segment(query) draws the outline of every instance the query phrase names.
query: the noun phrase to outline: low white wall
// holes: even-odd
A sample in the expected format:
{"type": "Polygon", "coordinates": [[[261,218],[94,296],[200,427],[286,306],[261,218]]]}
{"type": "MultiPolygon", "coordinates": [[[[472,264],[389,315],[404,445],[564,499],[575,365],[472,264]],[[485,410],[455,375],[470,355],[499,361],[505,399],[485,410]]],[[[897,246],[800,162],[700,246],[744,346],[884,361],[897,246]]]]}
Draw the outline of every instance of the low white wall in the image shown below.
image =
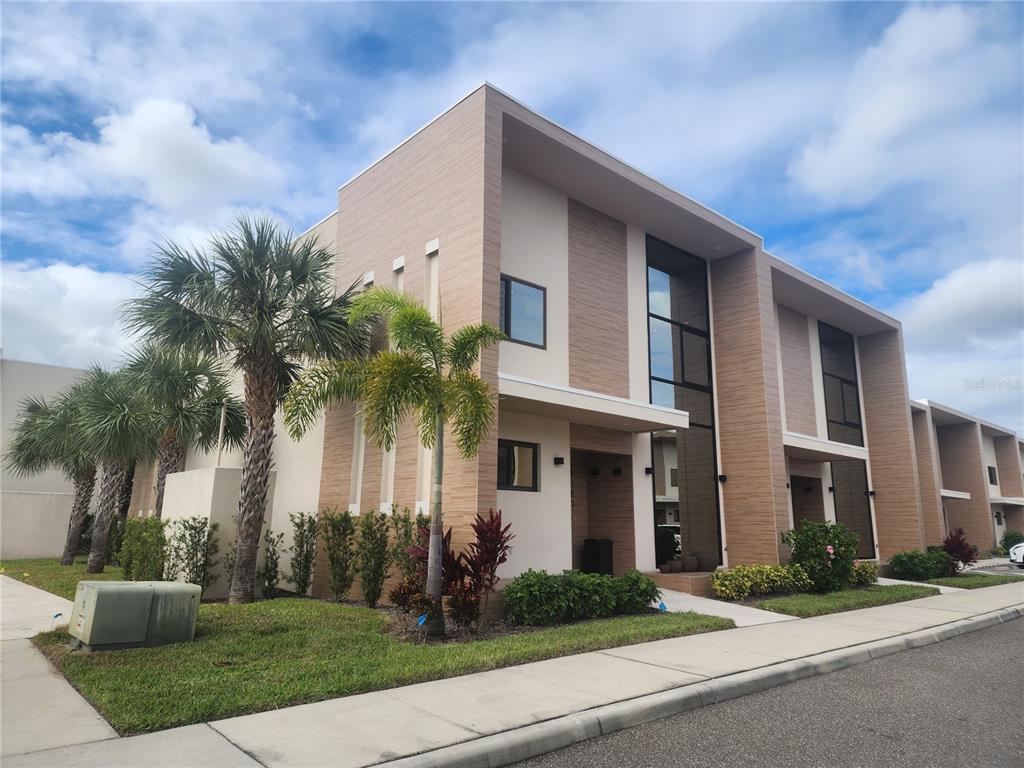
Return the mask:
{"type": "MultiPolygon", "coordinates": [[[[233,467],[208,467],[168,475],[166,484],[162,519],[171,522],[178,519],[193,517],[204,517],[212,524],[218,524],[217,536],[219,551],[213,573],[218,578],[203,595],[204,599],[219,599],[228,596],[228,579],[224,567],[224,557],[236,534],[235,517],[237,513],[240,493],[241,469],[233,467]]],[[[276,472],[271,472],[267,499],[273,499],[276,482],[276,472]]],[[[257,563],[262,566],[263,543],[261,534],[260,556],[257,563]]],[[[269,508],[264,520],[264,531],[267,527],[270,519],[269,508]]]]}
{"type": "Polygon", "coordinates": [[[0,560],[60,557],[64,547],[73,499],[72,493],[20,492],[3,491],[0,495],[0,560]]]}
{"type": "Polygon", "coordinates": [[[539,488],[538,492],[497,490],[497,504],[503,515],[503,523],[512,525],[511,531],[515,536],[509,561],[498,570],[501,578],[510,578],[530,568],[558,572],[572,567],[571,494],[571,475],[570,434],[568,422],[503,411],[499,415],[499,438],[539,443],[538,470],[539,488]],[[565,463],[556,467],[552,460],[557,456],[565,457],[565,463]]]}

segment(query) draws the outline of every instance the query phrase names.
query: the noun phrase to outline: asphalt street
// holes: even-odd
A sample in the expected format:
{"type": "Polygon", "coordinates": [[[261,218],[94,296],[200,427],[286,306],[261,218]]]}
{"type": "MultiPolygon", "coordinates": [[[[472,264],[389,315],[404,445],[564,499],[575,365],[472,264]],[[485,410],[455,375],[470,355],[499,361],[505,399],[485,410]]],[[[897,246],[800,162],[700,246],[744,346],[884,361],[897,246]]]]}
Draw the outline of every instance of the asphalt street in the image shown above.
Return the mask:
{"type": "Polygon", "coordinates": [[[628,768],[705,766],[747,768],[766,766],[886,768],[969,766],[985,768],[1024,767],[1024,618],[1001,625],[843,670],[625,730],[518,764],[519,768],[628,768]]]}

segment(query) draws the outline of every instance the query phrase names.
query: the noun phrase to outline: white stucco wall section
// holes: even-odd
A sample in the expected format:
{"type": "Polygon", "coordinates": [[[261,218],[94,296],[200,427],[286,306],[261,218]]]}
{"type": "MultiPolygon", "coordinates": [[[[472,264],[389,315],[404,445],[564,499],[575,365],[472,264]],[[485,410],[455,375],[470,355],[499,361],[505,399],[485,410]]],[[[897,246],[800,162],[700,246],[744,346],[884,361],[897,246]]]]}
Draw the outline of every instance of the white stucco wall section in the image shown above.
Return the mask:
{"type": "Polygon", "coordinates": [[[541,349],[512,342],[502,342],[499,347],[499,371],[506,372],[565,386],[569,385],[568,330],[568,200],[566,195],[510,168],[504,166],[502,176],[501,273],[546,288],[546,349],[541,349]]]}
{"type": "Polygon", "coordinates": [[[990,498],[1002,498],[1002,494],[999,483],[998,466],[993,436],[982,429],[982,456],[984,465],[985,481],[988,486],[990,498]],[[989,482],[988,471],[989,466],[997,468],[997,483],[993,484],[989,482]]]}
{"type": "Polygon", "coordinates": [[[538,443],[538,492],[497,490],[497,504],[503,515],[503,522],[512,526],[511,530],[515,535],[509,560],[498,572],[502,578],[512,577],[530,568],[558,572],[572,567],[570,430],[568,422],[502,410],[499,417],[499,438],[538,443]],[[565,464],[556,467],[552,459],[557,456],[565,457],[565,464]]]}

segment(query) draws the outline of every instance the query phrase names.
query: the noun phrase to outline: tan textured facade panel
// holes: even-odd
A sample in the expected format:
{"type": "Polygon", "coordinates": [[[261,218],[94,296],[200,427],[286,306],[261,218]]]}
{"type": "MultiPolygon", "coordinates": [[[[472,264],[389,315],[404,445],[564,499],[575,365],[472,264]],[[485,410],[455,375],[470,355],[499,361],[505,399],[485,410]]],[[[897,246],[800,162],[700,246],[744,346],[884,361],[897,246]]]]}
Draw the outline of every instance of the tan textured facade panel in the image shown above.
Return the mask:
{"type": "Polygon", "coordinates": [[[994,531],[992,514],[988,496],[986,471],[982,457],[980,427],[976,422],[935,426],[942,473],[943,488],[970,493],[971,500],[949,499],[944,500],[948,529],[963,528],[968,541],[984,550],[994,545],[994,531]]]}
{"type": "Polygon", "coordinates": [[[629,386],[627,321],[626,225],[570,198],[568,203],[569,317],[569,360],[570,386],[620,397],[629,397],[629,386]]]}
{"type": "Polygon", "coordinates": [[[634,527],[632,475],[632,457],[590,453],[585,455],[587,490],[587,537],[613,540],[613,571],[615,575],[620,575],[635,567],[636,561],[634,527]],[[591,470],[596,470],[598,474],[591,474],[591,470]]]}
{"type": "Polygon", "coordinates": [[[573,449],[619,454],[632,454],[632,441],[629,433],[592,426],[572,423],[570,427],[570,444],[573,449]]]}
{"type": "Polygon", "coordinates": [[[1024,477],[1022,473],[1021,460],[1015,436],[994,436],[994,446],[996,457],[998,478],[1001,492],[1004,497],[1024,497],[1024,477]]]}
{"type": "Polygon", "coordinates": [[[934,430],[929,412],[916,410],[911,413],[917,465],[918,481],[925,541],[926,545],[940,545],[946,533],[940,494],[941,483],[938,454],[934,430]]]}
{"type": "Polygon", "coordinates": [[[729,565],[745,563],[778,563],[782,556],[778,536],[788,525],[788,506],[781,429],[781,411],[775,343],[776,333],[769,270],[760,266],[757,254],[752,251],[713,261],[710,268],[716,372],[715,381],[718,404],[719,468],[728,477],[722,488],[729,565]]]}
{"type": "Polygon", "coordinates": [[[880,558],[885,561],[895,552],[924,548],[924,528],[922,520],[916,456],[911,423],[902,340],[897,330],[858,337],[865,431],[870,454],[871,489],[875,491],[874,504],[880,558]]]}
{"type": "Polygon", "coordinates": [[[787,431],[813,436],[817,435],[817,426],[812,371],[810,341],[807,316],[780,304],[778,310],[779,335],[780,339],[785,411],[785,427],[787,431]]]}
{"type": "MultiPolygon", "coordinates": [[[[136,464],[135,473],[133,479],[131,502],[129,512],[129,516],[144,516],[155,508],[155,495],[156,461],[151,462],[140,462],[136,464]]],[[[100,477],[98,472],[96,493],[98,494],[100,477]]]]}

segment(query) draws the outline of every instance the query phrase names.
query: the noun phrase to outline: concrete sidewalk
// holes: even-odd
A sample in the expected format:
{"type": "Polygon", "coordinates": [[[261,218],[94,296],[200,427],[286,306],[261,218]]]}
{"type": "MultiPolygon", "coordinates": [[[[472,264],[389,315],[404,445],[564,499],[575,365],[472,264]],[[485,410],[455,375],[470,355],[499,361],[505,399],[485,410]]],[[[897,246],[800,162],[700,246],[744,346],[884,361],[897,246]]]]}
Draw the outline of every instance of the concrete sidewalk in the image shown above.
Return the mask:
{"type": "Polygon", "coordinates": [[[270,768],[319,765],[352,768],[391,762],[396,766],[499,766],[622,728],[840,668],[911,647],[923,645],[1024,616],[1024,583],[940,595],[909,602],[809,619],[785,621],[594,652],[180,728],[137,737],[102,741],[5,757],[5,767],[36,766],[264,765],[270,768]]]}

